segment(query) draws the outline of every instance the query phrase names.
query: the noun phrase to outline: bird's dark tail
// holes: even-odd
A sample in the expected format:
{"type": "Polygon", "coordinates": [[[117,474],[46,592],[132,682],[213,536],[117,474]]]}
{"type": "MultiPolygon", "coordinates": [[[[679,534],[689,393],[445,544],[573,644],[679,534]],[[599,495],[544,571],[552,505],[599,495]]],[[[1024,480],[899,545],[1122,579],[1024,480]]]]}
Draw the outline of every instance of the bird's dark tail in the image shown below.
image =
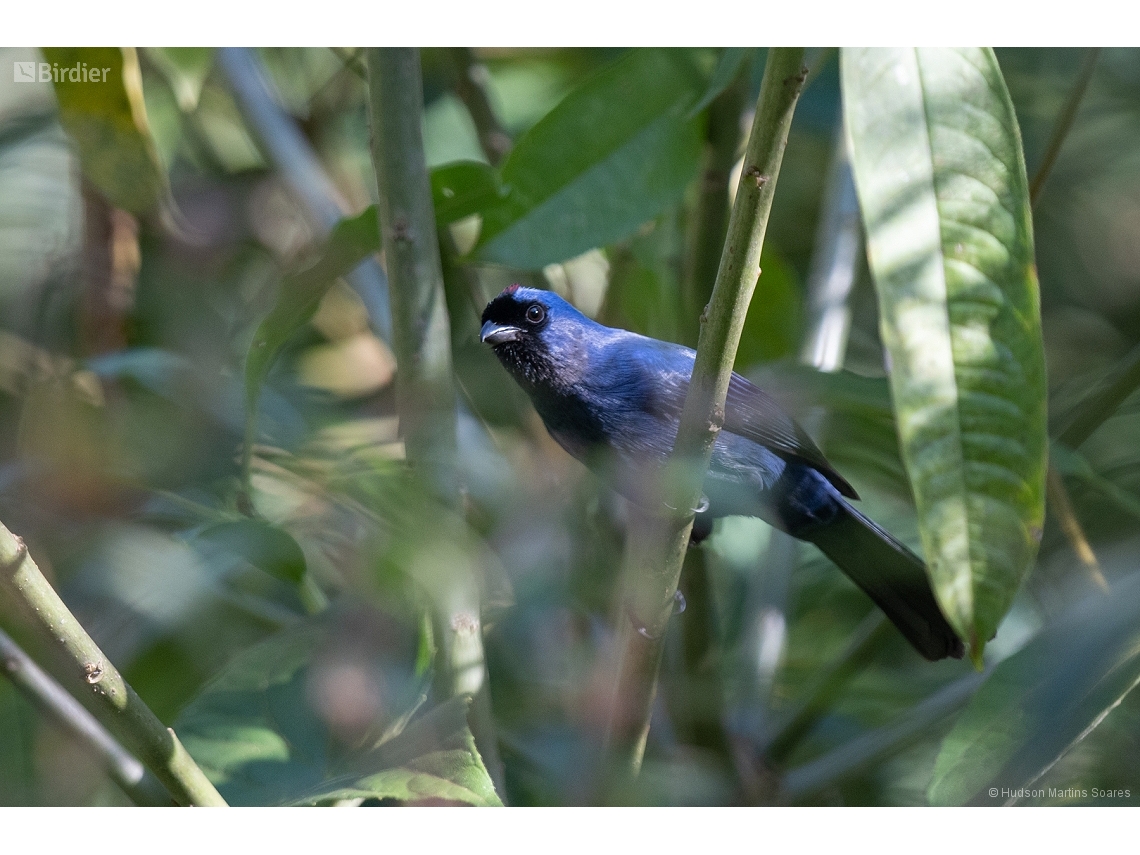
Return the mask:
{"type": "Polygon", "coordinates": [[[963,644],[949,625],[936,602],[922,560],[893,536],[845,502],[841,501],[842,509],[836,519],[802,536],[813,543],[847,574],[881,609],[918,651],[926,658],[933,661],[948,657],[961,658],[964,653],[963,644]]]}

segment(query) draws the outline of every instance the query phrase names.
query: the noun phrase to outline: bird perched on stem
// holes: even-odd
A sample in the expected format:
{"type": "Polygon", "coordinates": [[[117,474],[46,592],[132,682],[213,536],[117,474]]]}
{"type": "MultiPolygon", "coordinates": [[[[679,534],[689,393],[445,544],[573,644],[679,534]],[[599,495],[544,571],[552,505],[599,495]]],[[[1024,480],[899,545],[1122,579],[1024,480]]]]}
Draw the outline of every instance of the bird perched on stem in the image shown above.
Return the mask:
{"type": "MultiPolygon", "coordinates": [[[[482,315],[481,337],[530,398],[553,438],[570,454],[597,471],[628,499],[650,510],[660,503],[655,475],[672,450],[696,355],[692,349],[595,323],[554,293],[512,285],[490,302],[482,315]]],[[[813,543],[864,590],[926,659],[961,658],[964,647],[937,606],[922,559],[846,501],[859,498],[852,487],[828,462],[807,434],[764,392],[734,372],[728,390],[723,428],[714,446],[703,488],[706,498],[694,519],[694,541],[709,535],[714,518],[732,515],[756,516],[795,537],[813,543]]]]}

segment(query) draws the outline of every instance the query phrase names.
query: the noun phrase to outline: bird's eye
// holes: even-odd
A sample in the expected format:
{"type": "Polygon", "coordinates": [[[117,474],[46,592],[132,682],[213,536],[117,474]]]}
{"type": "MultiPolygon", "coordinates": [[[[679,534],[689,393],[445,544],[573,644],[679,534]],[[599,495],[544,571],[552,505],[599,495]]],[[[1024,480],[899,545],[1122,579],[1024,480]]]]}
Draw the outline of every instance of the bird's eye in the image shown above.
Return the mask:
{"type": "Polygon", "coordinates": [[[537,304],[531,304],[527,309],[525,317],[528,322],[536,325],[542,322],[545,317],[545,312],[542,306],[536,303],[537,304]]]}

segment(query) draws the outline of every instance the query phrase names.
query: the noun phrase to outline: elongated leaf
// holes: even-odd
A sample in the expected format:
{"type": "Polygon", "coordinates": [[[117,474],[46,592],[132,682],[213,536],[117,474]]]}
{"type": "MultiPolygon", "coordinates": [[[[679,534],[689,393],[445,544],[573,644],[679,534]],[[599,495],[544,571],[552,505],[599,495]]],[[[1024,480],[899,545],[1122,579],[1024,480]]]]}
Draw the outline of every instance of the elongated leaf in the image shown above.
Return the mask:
{"type": "Polygon", "coordinates": [[[371,206],[358,215],[342,220],[335,226],[318,259],[308,268],[283,279],[276,304],[259,326],[253,338],[246,364],[246,395],[252,411],[256,402],[260,385],[284,344],[297,329],[313,317],[322,298],[338,277],[348,273],[370,254],[379,251],[380,239],[375,206],[371,206]]]}
{"type": "Polygon", "coordinates": [[[990,49],[844,49],[840,63],[856,185],[867,233],[868,256],[879,297],[882,334],[891,359],[891,384],[904,461],[917,503],[923,544],[939,603],[957,632],[969,642],[977,665],[1036,553],[1043,521],[1046,450],[1044,358],[1025,166],[1016,119],[995,57],[990,49]]]}
{"type": "Polygon", "coordinates": [[[386,624],[363,624],[354,616],[338,629],[317,621],[285,631],[242,653],[185,708],[175,725],[184,745],[232,805],[311,804],[345,798],[389,798],[405,801],[439,800],[482,805],[500,804],[466,724],[466,699],[459,698],[412,718],[423,697],[422,681],[414,677],[415,632],[386,624]]]}
{"type": "Polygon", "coordinates": [[[478,212],[497,203],[501,199],[496,172],[486,164],[474,161],[457,161],[434,168],[431,172],[431,185],[434,211],[438,225],[445,225],[478,212]]]}
{"type": "Polygon", "coordinates": [[[198,534],[197,539],[241,556],[252,565],[271,575],[293,584],[300,584],[306,571],[306,562],[304,554],[294,538],[282,529],[267,522],[254,519],[219,523],[209,526],[198,534]]]}
{"type": "Polygon", "coordinates": [[[1099,593],[1073,608],[1020,651],[998,665],[943,741],[928,794],[934,804],[1000,804],[1010,800],[1010,792],[1029,786],[1075,744],[1088,735],[1140,680],[1140,573],[1114,584],[1110,597],[1099,593]]]}
{"type": "Polygon", "coordinates": [[[484,223],[478,254],[485,259],[530,268],[563,261],[626,236],[678,198],[698,168],[702,146],[701,119],[685,115],[706,85],[689,52],[683,50],[639,49],[630,52],[566,97],[559,105],[520,139],[501,169],[506,196],[494,206],[483,211],[484,223]]]}
{"type": "Polygon", "coordinates": [[[60,122],[75,144],[85,176],[115,205],[136,214],[145,213],[164,197],[166,190],[166,175],[159,163],[147,121],[137,54],[130,48],[45,48],[42,52],[48,64],[60,110],[60,122]]]}

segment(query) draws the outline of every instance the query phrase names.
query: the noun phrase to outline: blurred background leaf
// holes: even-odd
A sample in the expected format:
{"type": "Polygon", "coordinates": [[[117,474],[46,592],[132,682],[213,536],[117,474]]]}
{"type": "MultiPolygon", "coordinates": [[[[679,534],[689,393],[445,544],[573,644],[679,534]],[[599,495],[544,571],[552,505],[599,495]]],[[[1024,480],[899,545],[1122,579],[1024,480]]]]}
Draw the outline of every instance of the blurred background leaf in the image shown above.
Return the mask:
{"type": "Polygon", "coordinates": [[[114,205],[136,214],[146,213],[165,197],[166,177],[151,138],[142,91],[142,80],[137,54],[134,48],[44,48],[44,57],[51,65],[54,85],[60,112],[60,122],[76,146],[85,175],[114,205]],[[100,76],[96,82],[89,77],[96,69],[100,76]]]}
{"type": "Polygon", "coordinates": [[[1094,729],[1140,681],[1140,576],[1133,574],[1114,584],[1111,599],[1097,592],[1072,608],[1019,652],[997,666],[943,742],[930,787],[930,801],[935,804],[996,804],[1020,801],[1027,796],[1011,794],[1034,787],[1040,776],[1094,729]]]}
{"type": "Polygon", "coordinates": [[[462,698],[414,717],[423,702],[426,685],[406,668],[416,641],[414,629],[394,623],[389,617],[361,611],[327,621],[295,627],[242,653],[182,712],[176,726],[185,744],[231,805],[328,803],[348,799],[393,799],[405,802],[454,802],[494,805],[499,802],[466,726],[462,698]]]}

